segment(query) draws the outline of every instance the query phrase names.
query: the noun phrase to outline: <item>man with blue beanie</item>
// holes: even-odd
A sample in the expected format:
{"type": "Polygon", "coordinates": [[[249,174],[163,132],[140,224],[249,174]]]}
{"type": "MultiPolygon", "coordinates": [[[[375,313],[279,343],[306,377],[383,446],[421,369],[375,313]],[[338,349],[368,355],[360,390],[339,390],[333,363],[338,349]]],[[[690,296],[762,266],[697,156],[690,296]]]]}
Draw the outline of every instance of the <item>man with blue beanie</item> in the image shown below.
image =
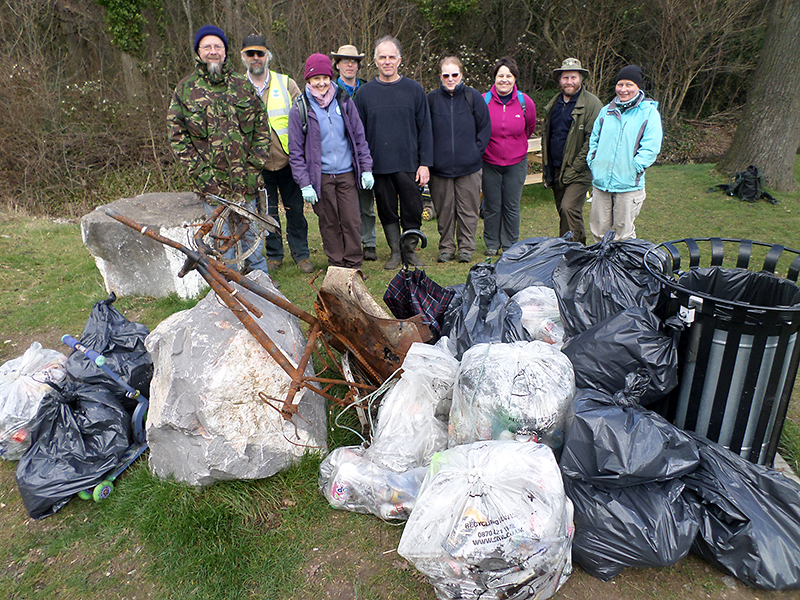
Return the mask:
{"type": "MultiPolygon", "coordinates": [[[[245,77],[233,71],[227,60],[228,41],[223,31],[214,25],[205,25],[198,30],[195,37],[194,48],[196,55],[194,72],[180,81],[174,92],[167,117],[171,145],[176,155],[187,168],[196,192],[205,203],[207,215],[214,210],[209,201],[209,195],[218,195],[232,201],[241,202],[251,211],[256,212],[256,200],[261,169],[268,157],[270,141],[265,123],[263,104],[245,77]]],[[[268,273],[267,263],[262,254],[263,240],[259,240],[256,252],[246,259],[246,270],[260,270],[268,273]]],[[[253,229],[244,237],[253,240],[253,229]]]]}

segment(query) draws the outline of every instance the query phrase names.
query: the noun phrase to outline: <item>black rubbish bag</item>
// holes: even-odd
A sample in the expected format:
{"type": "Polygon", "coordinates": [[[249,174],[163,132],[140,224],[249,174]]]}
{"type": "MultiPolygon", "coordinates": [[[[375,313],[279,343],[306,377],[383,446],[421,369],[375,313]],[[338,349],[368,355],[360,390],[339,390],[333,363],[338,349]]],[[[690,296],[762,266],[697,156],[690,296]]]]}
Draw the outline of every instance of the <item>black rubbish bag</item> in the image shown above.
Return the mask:
{"type": "Polygon", "coordinates": [[[719,445],[696,434],[687,432],[697,441],[700,449],[700,468],[680,478],[686,485],[685,498],[698,506],[700,517],[700,530],[692,550],[714,565],[752,587],[767,590],[800,589],[800,486],[773,469],[752,463],[719,445]]]}
{"type": "Polygon", "coordinates": [[[61,389],[55,388],[43,399],[31,430],[31,446],[18,463],[16,475],[17,485],[25,507],[31,518],[38,519],[52,515],[66,504],[72,496],[97,484],[104,474],[115,468],[131,444],[131,417],[114,394],[104,386],[68,381],[61,389]]]}
{"type": "MultiPolygon", "coordinates": [[[[95,303],[80,338],[81,344],[103,355],[107,366],[131,386],[149,398],[149,388],[153,373],[153,363],[144,343],[149,331],[143,324],[131,322],[112,306],[117,297],[112,292],[107,299],[95,303]]],[[[74,350],[67,359],[66,366],[67,373],[72,379],[86,383],[103,385],[114,393],[130,412],[136,408],[136,400],[125,398],[126,391],[108,376],[81,352],[74,350]]]]}
{"type": "Polygon", "coordinates": [[[434,335],[434,342],[441,334],[441,324],[448,306],[456,294],[454,290],[442,287],[427,276],[424,270],[416,269],[412,270],[402,269],[390,282],[383,297],[385,303],[392,313],[398,319],[407,319],[417,315],[422,315],[423,322],[429,326],[434,335]]]}
{"type": "Polygon", "coordinates": [[[691,506],[681,495],[685,485],[679,480],[635,485],[623,488],[601,488],[580,481],[564,478],[565,493],[573,503],[575,532],[572,549],[574,560],[590,574],[606,582],[628,567],[662,567],[674,564],[689,554],[699,526],[691,506]]]}
{"type": "MultiPolygon", "coordinates": [[[[520,241],[514,244],[502,254],[495,264],[495,271],[497,286],[510,296],[530,286],[542,286],[553,287],[552,277],[553,272],[567,250],[583,246],[579,243],[565,238],[536,237],[520,241]]],[[[571,236],[572,232],[564,235],[571,236]]]]}
{"type": "MultiPolygon", "coordinates": [[[[661,284],[644,266],[644,253],[654,245],[643,240],[633,239],[619,242],[613,241],[614,231],[609,231],[600,243],[585,247],[578,247],[567,250],[553,273],[553,287],[556,292],[566,336],[571,337],[630,307],[638,306],[646,308],[658,315],[661,307],[661,284]]],[[[659,266],[656,257],[650,257],[655,270],[659,266]]]]}
{"type": "Polygon", "coordinates": [[[615,488],[651,482],[664,481],[679,477],[696,469],[699,463],[699,454],[697,445],[692,438],[657,414],[635,405],[619,406],[618,401],[603,393],[592,390],[580,389],[575,398],[575,416],[566,433],[560,464],[564,476],[607,488],[615,488]]]}
{"type": "Polygon", "coordinates": [[[567,431],[560,461],[566,492],[575,506],[575,537],[573,541],[573,558],[589,573],[603,580],[611,579],[627,566],[654,567],[671,565],[688,554],[699,527],[697,516],[691,504],[682,495],[684,485],[678,477],[697,468],[699,457],[697,446],[692,439],[658,415],[636,405],[634,399],[641,390],[642,376],[630,377],[625,391],[612,397],[593,390],[581,390],[576,397],[574,418],[567,431]]]}
{"type": "Polygon", "coordinates": [[[609,317],[592,327],[568,339],[560,350],[570,358],[575,370],[577,388],[589,388],[611,394],[624,387],[627,374],[642,370],[648,375],[648,386],[642,397],[638,399],[641,405],[648,406],[662,399],[678,385],[678,364],[677,339],[672,326],[682,323],[677,319],[671,320],[666,332],[660,320],[646,308],[632,307],[609,317]]]}
{"type": "Polygon", "coordinates": [[[473,266],[470,270],[464,290],[454,296],[445,314],[441,335],[449,336],[449,349],[459,361],[466,350],[479,343],[526,341],[530,339],[522,324],[522,311],[518,304],[505,293],[497,288],[494,273],[494,266],[487,263],[480,263],[473,266]]]}

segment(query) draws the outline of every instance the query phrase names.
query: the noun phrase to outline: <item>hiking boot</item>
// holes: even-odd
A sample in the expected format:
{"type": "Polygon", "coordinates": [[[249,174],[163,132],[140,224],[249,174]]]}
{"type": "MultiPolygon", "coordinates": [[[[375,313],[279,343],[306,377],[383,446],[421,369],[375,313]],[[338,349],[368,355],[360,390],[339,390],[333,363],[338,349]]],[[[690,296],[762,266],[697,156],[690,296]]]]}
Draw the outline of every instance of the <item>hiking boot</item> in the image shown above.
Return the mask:
{"type": "Polygon", "coordinates": [[[375,247],[363,247],[363,261],[377,261],[377,253],[375,247]]]}
{"type": "Polygon", "coordinates": [[[297,262],[297,266],[300,271],[307,274],[314,272],[314,266],[309,259],[304,259],[297,262]]]}
{"type": "Polygon", "coordinates": [[[444,251],[443,252],[442,251],[437,259],[437,262],[444,263],[451,261],[454,257],[454,254],[450,252],[444,251]]]}
{"type": "Polygon", "coordinates": [[[461,251],[458,258],[459,263],[467,263],[471,262],[472,258],[472,254],[471,252],[461,251]]]}
{"type": "Polygon", "coordinates": [[[487,248],[484,253],[485,256],[497,256],[498,252],[498,250],[496,249],[491,249],[487,248]]]}
{"type": "Polygon", "coordinates": [[[267,262],[268,270],[271,272],[278,270],[281,266],[282,264],[282,260],[268,259],[267,262]]]}

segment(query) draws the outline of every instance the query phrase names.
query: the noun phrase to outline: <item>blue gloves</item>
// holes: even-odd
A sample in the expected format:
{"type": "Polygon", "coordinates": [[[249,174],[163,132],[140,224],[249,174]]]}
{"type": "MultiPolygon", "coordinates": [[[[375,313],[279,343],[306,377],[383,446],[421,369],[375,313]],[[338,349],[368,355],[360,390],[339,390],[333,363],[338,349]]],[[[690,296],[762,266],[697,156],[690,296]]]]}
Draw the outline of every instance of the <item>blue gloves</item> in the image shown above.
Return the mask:
{"type": "Polygon", "coordinates": [[[316,203],[318,199],[317,195],[311,184],[302,188],[301,189],[302,196],[304,201],[312,205],[316,203]]]}
{"type": "Polygon", "coordinates": [[[369,190],[373,188],[374,184],[374,178],[372,172],[363,172],[361,176],[361,185],[362,189],[369,190]]]}

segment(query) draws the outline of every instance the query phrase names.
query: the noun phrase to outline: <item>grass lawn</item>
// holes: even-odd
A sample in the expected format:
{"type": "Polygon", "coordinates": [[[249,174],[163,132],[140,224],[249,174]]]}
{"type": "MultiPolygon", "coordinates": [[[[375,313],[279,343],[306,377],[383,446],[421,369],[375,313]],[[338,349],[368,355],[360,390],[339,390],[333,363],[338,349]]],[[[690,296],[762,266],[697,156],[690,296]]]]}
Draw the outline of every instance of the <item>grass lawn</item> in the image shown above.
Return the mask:
{"type": "MultiPolygon", "coordinates": [[[[15,464],[0,460],[0,598],[51,599],[117,598],[196,599],[434,599],[433,588],[395,552],[403,528],[372,517],[332,510],[317,491],[318,457],[309,456],[292,469],[265,480],[224,482],[200,490],[152,477],[142,459],[120,477],[111,498],[99,504],[74,499],[54,516],[37,522],[27,518],[14,482],[15,464]]],[[[92,258],[82,245],[78,223],[6,213],[0,215],[0,363],[22,354],[33,341],[65,352],[59,340],[64,332],[79,336],[93,303],[107,296],[92,258]]],[[[707,165],[658,166],[647,171],[647,199],[636,224],[638,237],[654,242],[691,237],[745,238],[800,249],[800,193],[774,195],[781,201],[776,207],[764,202],[749,204],[704,190],[724,180],[707,165]]],[[[601,582],[577,568],[557,597],[574,600],[711,598],[715,600],[796,599],[798,593],[754,591],[692,556],[671,567],[659,569],[628,569],[610,582],[601,582]]],[[[558,225],[550,191],[531,185],[523,196],[521,238],[558,235],[558,225]]],[[[174,298],[120,298],[115,305],[123,314],[152,328],[170,314],[195,303],[174,298]]],[[[465,282],[470,264],[438,264],[436,222],[423,223],[429,246],[420,251],[428,275],[443,286],[465,282]]],[[[307,276],[287,262],[273,275],[289,300],[311,312],[314,293],[307,276]]],[[[365,263],[366,284],[375,298],[380,299],[394,273],[381,269],[388,252],[379,232],[378,263],[365,263]]],[[[800,405],[795,388],[784,437],[791,448],[800,449],[800,405]]],[[[326,263],[314,214],[308,212],[311,259],[320,270],[326,263]]],[[[475,259],[482,259],[484,244],[479,238],[475,259]]]]}

